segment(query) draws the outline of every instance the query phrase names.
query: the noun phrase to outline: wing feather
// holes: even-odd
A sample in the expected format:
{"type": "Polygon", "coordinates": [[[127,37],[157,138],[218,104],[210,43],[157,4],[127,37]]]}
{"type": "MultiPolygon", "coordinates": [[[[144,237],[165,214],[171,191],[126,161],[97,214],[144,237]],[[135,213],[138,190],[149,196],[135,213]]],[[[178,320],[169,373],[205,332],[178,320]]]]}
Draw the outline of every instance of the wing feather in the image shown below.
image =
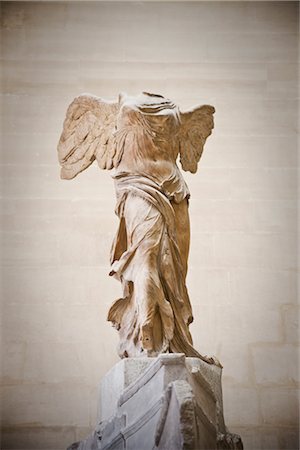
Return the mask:
{"type": "Polygon", "coordinates": [[[193,173],[197,172],[198,163],[201,157],[206,140],[212,132],[214,125],[213,115],[215,111],[215,107],[208,105],[203,105],[193,108],[192,110],[185,112],[180,112],[180,116],[181,124],[179,134],[179,144],[180,160],[183,170],[193,173]]]}
{"type": "Polygon", "coordinates": [[[63,126],[63,130],[58,145],[58,157],[61,167],[61,178],[66,179],[72,179],[88,167],[96,159],[100,168],[111,170],[115,165],[115,160],[116,148],[114,135],[116,119],[119,109],[119,103],[115,102],[109,102],[97,97],[88,94],[84,94],[75,98],[68,108],[63,126]]]}

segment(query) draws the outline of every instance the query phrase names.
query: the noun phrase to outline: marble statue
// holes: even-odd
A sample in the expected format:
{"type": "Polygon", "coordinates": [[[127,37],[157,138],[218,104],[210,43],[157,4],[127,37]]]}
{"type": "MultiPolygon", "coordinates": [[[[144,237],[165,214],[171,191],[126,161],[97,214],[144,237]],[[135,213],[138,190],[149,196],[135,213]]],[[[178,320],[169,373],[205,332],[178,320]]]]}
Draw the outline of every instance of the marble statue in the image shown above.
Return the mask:
{"type": "Polygon", "coordinates": [[[202,356],[193,348],[189,325],[193,320],[191,305],[186,285],[187,265],[190,241],[190,230],[188,208],[190,193],[176,161],[179,155],[182,170],[195,173],[207,138],[212,133],[214,108],[208,105],[198,106],[186,112],[181,112],[178,106],[168,99],[160,95],[144,92],[134,97],[121,94],[117,102],[110,102],[91,95],[79,95],[69,106],[58,146],[58,154],[61,167],[61,179],[72,179],[89,166],[96,160],[101,169],[114,169],[113,176],[117,199],[116,212],[119,218],[119,227],[111,249],[111,275],[122,283],[123,297],[115,301],[108,312],[108,318],[118,330],[120,339],[118,350],[120,357],[156,356],[162,353],[182,353],[189,357],[197,357],[209,363],[216,363],[215,359],[202,356]]]}

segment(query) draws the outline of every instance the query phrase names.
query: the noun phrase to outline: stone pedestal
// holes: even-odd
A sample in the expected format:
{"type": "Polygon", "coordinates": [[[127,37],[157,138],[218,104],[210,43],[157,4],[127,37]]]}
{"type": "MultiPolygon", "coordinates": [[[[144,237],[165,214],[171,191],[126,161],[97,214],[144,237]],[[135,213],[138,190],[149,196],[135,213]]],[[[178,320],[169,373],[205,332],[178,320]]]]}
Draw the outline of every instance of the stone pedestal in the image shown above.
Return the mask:
{"type": "Polygon", "coordinates": [[[168,450],[194,449],[192,450],[224,449],[239,450],[243,448],[241,438],[228,432],[225,426],[223,415],[221,378],[221,368],[215,365],[210,365],[197,358],[189,358],[182,354],[163,354],[156,358],[132,358],[122,360],[111,369],[104,378],[101,384],[100,394],[99,423],[93,434],[83,441],[72,445],[69,449],[88,450],[152,450],[156,449],[168,450]]]}

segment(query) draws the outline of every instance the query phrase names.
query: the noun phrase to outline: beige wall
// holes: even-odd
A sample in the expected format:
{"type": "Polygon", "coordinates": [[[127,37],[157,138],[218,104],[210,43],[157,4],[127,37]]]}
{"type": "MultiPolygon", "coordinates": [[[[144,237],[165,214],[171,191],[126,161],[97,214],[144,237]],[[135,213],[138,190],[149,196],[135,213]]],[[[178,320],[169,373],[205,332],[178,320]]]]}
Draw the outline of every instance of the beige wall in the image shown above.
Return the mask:
{"type": "Polygon", "coordinates": [[[297,388],[299,381],[297,341],[296,256],[296,184],[297,2],[91,3],[2,3],[3,73],[2,119],[3,129],[3,296],[2,318],[3,332],[3,394],[4,449],[59,449],[86,435],[96,422],[98,381],[118,359],[116,353],[117,333],[106,320],[107,309],[120,292],[117,282],[109,278],[108,252],[117,224],[114,214],[114,192],[110,174],[93,167],[71,182],[61,181],[56,156],[56,146],[67,106],[78,93],[89,92],[105,97],[116,97],[121,90],[133,94],[144,90],[163,93],[185,108],[201,102],[216,106],[215,132],[208,142],[197,175],[185,175],[192,194],[190,207],[192,238],[188,283],[195,319],[192,330],[196,348],[203,353],[216,355],[223,362],[225,414],[228,427],[242,435],[246,450],[297,449],[297,388]]]}

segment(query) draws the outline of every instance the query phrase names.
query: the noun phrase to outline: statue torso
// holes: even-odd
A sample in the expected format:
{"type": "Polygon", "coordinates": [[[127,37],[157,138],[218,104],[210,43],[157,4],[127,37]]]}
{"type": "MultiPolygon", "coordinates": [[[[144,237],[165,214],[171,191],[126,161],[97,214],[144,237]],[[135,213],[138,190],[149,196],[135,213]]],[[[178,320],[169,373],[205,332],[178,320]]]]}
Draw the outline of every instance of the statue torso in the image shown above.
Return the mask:
{"type": "Polygon", "coordinates": [[[123,146],[123,153],[121,161],[116,170],[116,175],[122,173],[134,174],[144,176],[151,179],[161,186],[163,191],[169,198],[179,202],[189,195],[189,191],[176,163],[179,150],[177,135],[179,127],[179,114],[178,107],[168,100],[162,97],[144,96],[143,95],[135,98],[126,97],[122,102],[117,119],[117,123],[116,140],[117,146],[123,146]]]}

